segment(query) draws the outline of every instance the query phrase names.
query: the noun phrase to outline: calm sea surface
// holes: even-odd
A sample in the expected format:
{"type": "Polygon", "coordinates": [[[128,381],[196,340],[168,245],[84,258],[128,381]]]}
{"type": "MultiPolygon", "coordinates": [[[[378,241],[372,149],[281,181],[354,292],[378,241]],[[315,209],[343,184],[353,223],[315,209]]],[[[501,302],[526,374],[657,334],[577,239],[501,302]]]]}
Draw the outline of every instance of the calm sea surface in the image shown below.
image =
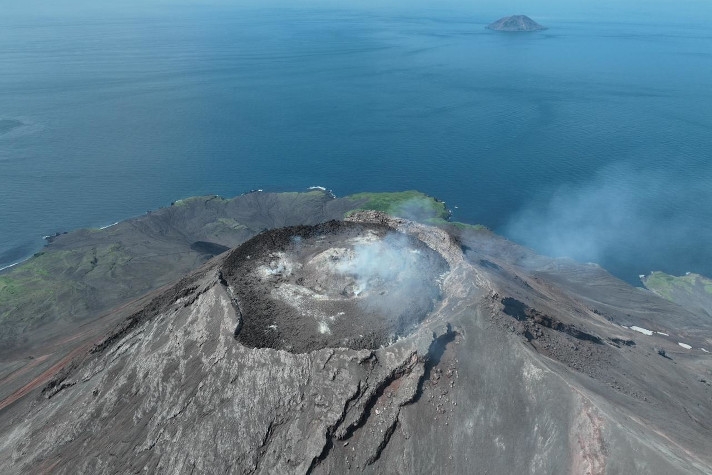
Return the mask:
{"type": "Polygon", "coordinates": [[[638,274],[657,269],[675,273],[694,271],[712,275],[712,30],[705,24],[642,22],[633,24],[537,18],[551,29],[535,34],[500,34],[483,29],[492,18],[432,12],[406,15],[373,11],[182,7],[162,13],[55,15],[27,12],[0,18],[0,268],[24,258],[42,247],[41,236],[75,228],[103,226],[192,195],[217,194],[229,197],[257,187],[269,191],[302,190],[312,185],[325,185],[338,196],[363,191],[420,190],[445,200],[457,220],[483,224],[541,252],[597,262],[632,283],[638,274]]]}

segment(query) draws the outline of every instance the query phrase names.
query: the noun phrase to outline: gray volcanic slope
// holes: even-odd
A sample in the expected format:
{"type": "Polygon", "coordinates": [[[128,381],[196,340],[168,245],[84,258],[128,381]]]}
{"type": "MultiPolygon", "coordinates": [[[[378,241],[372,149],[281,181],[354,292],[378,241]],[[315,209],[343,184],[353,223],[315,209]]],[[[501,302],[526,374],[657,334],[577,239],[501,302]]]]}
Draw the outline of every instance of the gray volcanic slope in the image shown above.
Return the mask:
{"type": "Polygon", "coordinates": [[[342,473],[350,470],[371,473],[712,473],[712,358],[700,348],[712,348],[710,319],[689,312],[646,291],[630,287],[599,268],[540,257],[490,233],[454,227],[445,230],[369,211],[352,214],[346,221],[264,232],[226,255],[218,256],[175,284],[148,295],[112,332],[64,365],[39,389],[0,407],[0,472],[5,473],[342,473]],[[388,303],[413,295],[411,311],[404,313],[388,303]],[[633,330],[630,325],[661,333],[648,335],[633,330]]]}

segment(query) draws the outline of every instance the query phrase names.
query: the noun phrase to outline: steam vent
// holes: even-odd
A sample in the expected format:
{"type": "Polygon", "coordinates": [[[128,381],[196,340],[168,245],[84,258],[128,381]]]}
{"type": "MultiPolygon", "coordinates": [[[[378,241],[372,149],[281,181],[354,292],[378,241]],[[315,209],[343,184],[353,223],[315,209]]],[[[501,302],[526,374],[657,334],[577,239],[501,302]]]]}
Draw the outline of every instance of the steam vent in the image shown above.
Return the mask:
{"type": "Polygon", "coordinates": [[[449,269],[447,262],[435,251],[413,236],[398,232],[385,224],[332,221],[314,226],[297,226],[263,232],[233,251],[226,260],[222,270],[222,276],[229,288],[240,320],[235,330],[235,338],[247,347],[280,349],[300,353],[328,347],[339,347],[355,349],[375,349],[389,344],[413,331],[433,310],[441,298],[441,279],[449,269]]]}

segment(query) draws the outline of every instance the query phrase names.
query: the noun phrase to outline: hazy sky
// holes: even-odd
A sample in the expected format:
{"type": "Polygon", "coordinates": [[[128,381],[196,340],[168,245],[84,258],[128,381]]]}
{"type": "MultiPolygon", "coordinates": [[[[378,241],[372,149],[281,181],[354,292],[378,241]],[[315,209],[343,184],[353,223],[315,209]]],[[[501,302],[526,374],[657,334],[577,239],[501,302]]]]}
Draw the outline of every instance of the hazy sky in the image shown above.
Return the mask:
{"type": "Polygon", "coordinates": [[[584,0],[543,0],[534,2],[522,0],[308,0],[296,1],[274,0],[59,0],[25,0],[13,2],[4,2],[2,15],[5,19],[14,14],[27,15],[92,15],[102,11],[111,14],[139,15],[148,11],[166,11],[170,8],[203,6],[207,8],[265,7],[306,8],[322,7],[352,9],[365,9],[384,12],[409,12],[415,14],[426,14],[429,10],[470,15],[475,19],[488,19],[513,14],[526,14],[538,20],[594,20],[642,22],[691,23],[703,24],[712,21],[712,0],[706,0],[584,0]]]}

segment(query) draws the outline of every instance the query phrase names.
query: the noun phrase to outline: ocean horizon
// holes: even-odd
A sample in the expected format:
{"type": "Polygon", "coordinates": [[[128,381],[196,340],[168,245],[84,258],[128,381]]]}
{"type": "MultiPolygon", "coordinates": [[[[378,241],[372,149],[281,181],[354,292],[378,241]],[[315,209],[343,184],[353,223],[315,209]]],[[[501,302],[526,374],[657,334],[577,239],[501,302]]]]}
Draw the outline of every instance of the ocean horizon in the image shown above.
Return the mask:
{"type": "Polygon", "coordinates": [[[460,14],[455,10],[354,8],[259,8],[216,3],[199,7],[178,4],[167,13],[154,5],[117,16],[94,8],[78,14],[46,14],[18,6],[0,24],[0,271],[42,249],[44,236],[85,227],[100,228],[193,195],[235,196],[249,190],[302,191],[319,184],[342,196],[364,191],[419,190],[446,202],[454,220],[481,225],[546,255],[596,263],[630,283],[649,271],[712,273],[712,57],[712,34],[705,22],[666,16],[605,20],[530,14],[549,29],[538,33],[506,34],[486,30],[493,12],[460,14]]]}

